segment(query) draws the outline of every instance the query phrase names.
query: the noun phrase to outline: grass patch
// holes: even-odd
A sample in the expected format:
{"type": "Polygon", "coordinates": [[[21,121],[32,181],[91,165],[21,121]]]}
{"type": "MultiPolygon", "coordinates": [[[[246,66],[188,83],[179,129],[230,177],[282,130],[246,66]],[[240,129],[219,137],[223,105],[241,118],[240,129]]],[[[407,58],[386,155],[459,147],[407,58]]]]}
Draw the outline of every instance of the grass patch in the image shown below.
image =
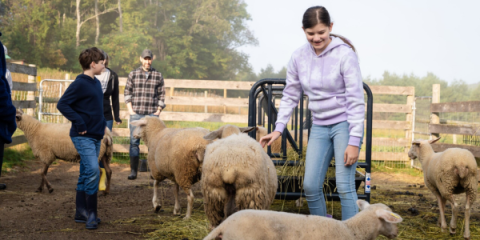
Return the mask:
{"type": "Polygon", "coordinates": [[[18,145],[13,147],[7,148],[4,149],[4,155],[2,168],[2,172],[6,172],[17,171],[19,167],[22,168],[26,166],[26,162],[34,159],[33,153],[30,147],[26,143],[24,144],[18,145]]]}

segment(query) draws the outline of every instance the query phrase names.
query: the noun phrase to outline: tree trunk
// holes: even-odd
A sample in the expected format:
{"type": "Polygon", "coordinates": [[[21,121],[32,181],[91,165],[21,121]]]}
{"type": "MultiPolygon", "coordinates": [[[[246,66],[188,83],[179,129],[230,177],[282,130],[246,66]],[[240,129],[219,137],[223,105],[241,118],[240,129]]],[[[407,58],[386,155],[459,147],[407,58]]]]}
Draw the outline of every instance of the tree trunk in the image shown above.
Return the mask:
{"type": "Polygon", "coordinates": [[[100,33],[100,26],[98,10],[98,0],[95,0],[95,8],[96,24],[96,30],[95,45],[98,45],[98,41],[100,33]]]}
{"type": "Polygon", "coordinates": [[[80,43],[80,35],[81,23],[80,6],[80,0],[76,0],[76,8],[77,20],[76,37],[76,48],[78,48],[80,43]]]}
{"type": "Polygon", "coordinates": [[[118,4],[119,20],[119,29],[122,34],[123,31],[123,20],[121,6],[121,0],[118,0],[118,4]]]}

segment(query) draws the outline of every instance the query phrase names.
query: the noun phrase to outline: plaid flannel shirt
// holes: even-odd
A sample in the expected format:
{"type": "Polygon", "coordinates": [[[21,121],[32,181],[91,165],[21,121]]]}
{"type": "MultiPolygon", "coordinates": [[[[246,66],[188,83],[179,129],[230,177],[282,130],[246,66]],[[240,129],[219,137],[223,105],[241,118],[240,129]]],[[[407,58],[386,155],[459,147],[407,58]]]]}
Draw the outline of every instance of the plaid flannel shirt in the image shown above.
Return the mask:
{"type": "Polygon", "coordinates": [[[163,77],[161,73],[152,68],[146,73],[141,66],[131,72],[128,77],[124,93],[125,104],[131,102],[132,104],[133,111],[138,114],[145,115],[151,114],[157,111],[159,106],[162,110],[166,106],[164,102],[165,100],[165,92],[164,81],[163,77]]]}

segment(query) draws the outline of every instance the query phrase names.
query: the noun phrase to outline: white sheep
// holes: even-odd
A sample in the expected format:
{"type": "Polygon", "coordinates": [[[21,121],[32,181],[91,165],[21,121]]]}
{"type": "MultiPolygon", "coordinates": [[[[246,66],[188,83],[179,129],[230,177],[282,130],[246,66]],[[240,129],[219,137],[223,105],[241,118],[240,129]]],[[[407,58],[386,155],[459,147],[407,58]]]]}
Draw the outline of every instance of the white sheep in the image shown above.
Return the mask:
{"type": "MultiPolygon", "coordinates": [[[[22,130],[29,144],[36,159],[39,159],[44,165],[41,175],[42,178],[41,183],[36,192],[43,192],[43,186],[46,185],[50,193],[54,191],[46,176],[47,175],[49,166],[57,159],[73,162],[80,162],[80,157],[69,135],[71,126],[71,123],[63,124],[43,123],[32,117],[23,113],[21,110],[17,110],[16,115],[16,120],[18,128],[22,130]]],[[[112,171],[109,165],[113,154],[112,136],[108,129],[102,141],[98,160],[102,162],[105,168],[107,179],[107,186],[104,192],[105,195],[109,193],[110,189],[110,183],[112,171]]]]}
{"type": "Polygon", "coordinates": [[[211,229],[219,224],[226,218],[237,210],[248,209],[268,209],[274,199],[277,188],[277,176],[275,167],[272,162],[259,143],[247,135],[240,132],[253,131],[254,127],[241,129],[235,126],[227,125],[205,136],[205,139],[212,140],[222,138],[207,146],[205,153],[205,157],[202,169],[202,190],[204,198],[204,207],[211,229]]]}
{"type": "Polygon", "coordinates": [[[442,230],[447,228],[444,212],[446,201],[450,201],[452,206],[452,218],[450,224],[450,233],[455,235],[457,223],[458,204],[454,198],[454,194],[466,193],[465,218],[465,230],[463,235],[465,239],[470,239],[470,232],[469,228],[470,222],[470,213],[471,207],[476,198],[477,188],[478,184],[477,179],[477,165],[473,154],[468,150],[457,148],[449,148],[442,152],[435,153],[431,145],[441,138],[431,140],[418,140],[412,142],[412,146],[408,154],[411,159],[418,158],[421,163],[424,174],[424,178],[425,184],[432,193],[437,197],[440,214],[439,223],[442,230]]]}
{"type": "Polygon", "coordinates": [[[285,239],[308,240],[312,239],[325,240],[372,240],[382,235],[392,239],[397,237],[398,231],[396,224],[401,222],[402,218],[397,214],[392,212],[390,208],[383,204],[379,203],[370,205],[369,203],[363,200],[357,200],[357,204],[362,211],[346,221],[341,221],[326,217],[262,210],[242,210],[232,215],[210,233],[204,240],[218,239],[229,240],[239,239],[258,240],[270,240],[285,239]]]}
{"type": "MultiPolygon", "coordinates": [[[[282,152],[281,147],[281,142],[282,138],[280,137],[275,140],[271,145],[271,152],[274,153],[280,153],[282,152]]],[[[259,141],[261,137],[265,136],[268,134],[268,130],[264,127],[260,126],[256,126],[256,138],[257,142],[259,141]]],[[[302,144],[304,148],[307,146],[308,142],[308,130],[306,129],[304,130],[303,131],[302,144]]],[[[287,140],[287,149],[291,149],[291,146],[287,140]]],[[[291,131],[290,132],[293,138],[295,132],[291,131]]],[[[265,145],[264,150],[267,151],[267,145],[265,145]]],[[[299,141],[297,141],[297,146],[299,146],[299,141]]],[[[300,137],[299,134],[298,137],[300,137]]]]}
{"type": "Polygon", "coordinates": [[[148,155],[147,159],[151,174],[154,179],[154,195],[152,200],[155,211],[158,212],[161,208],[161,203],[157,196],[157,187],[160,182],[166,179],[172,180],[175,184],[174,190],[175,204],[173,213],[178,216],[181,212],[181,209],[178,198],[179,187],[181,187],[187,195],[188,204],[185,219],[190,218],[192,211],[194,200],[194,195],[191,189],[192,185],[200,180],[202,163],[204,159],[204,154],[207,144],[211,142],[203,138],[210,131],[202,128],[188,128],[184,129],[168,128],[165,125],[158,117],[152,117],[148,116],[139,120],[130,122],[136,127],[133,133],[134,138],[140,138],[144,141],[148,148],[148,155]]]}

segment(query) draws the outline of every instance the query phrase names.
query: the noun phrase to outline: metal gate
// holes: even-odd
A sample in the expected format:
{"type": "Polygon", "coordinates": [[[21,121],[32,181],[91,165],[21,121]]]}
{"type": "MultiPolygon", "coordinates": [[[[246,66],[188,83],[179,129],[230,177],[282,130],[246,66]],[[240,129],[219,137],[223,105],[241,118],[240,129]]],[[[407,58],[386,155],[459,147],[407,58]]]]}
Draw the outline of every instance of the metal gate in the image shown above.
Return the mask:
{"type": "Polygon", "coordinates": [[[38,103],[39,101],[38,110],[38,119],[43,122],[62,123],[68,122],[58,110],[56,109],[56,105],[58,101],[68,87],[69,84],[75,80],[45,79],[40,82],[39,87],[39,92],[38,103]],[[58,117],[47,119],[42,119],[46,116],[56,116],[58,117]]]}
{"type": "MultiPolygon", "coordinates": [[[[248,126],[256,126],[265,124],[265,114],[267,119],[267,129],[269,134],[273,130],[278,112],[275,106],[274,97],[278,97],[283,90],[286,84],[286,79],[268,79],[258,80],[250,89],[249,101],[248,126]]],[[[298,160],[288,159],[287,148],[287,140],[293,151],[297,152],[300,157],[303,153],[303,141],[304,127],[308,128],[308,135],[310,134],[311,122],[311,114],[309,110],[305,109],[305,99],[308,103],[308,98],[302,91],[299,105],[294,109],[291,126],[292,134],[286,127],[282,135],[281,146],[282,154],[274,153],[271,152],[271,147],[267,147],[267,152],[276,166],[296,166],[302,163],[298,160]]],[[[371,164],[372,130],[373,96],[369,86],[364,83],[363,86],[368,98],[367,102],[366,123],[366,131],[365,162],[358,162],[357,167],[365,169],[365,174],[360,180],[365,183],[364,194],[358,194],[358,198],[370,201],[371,164]]],[[[277,189],[276,199],[294,200],[305,196],[300,185],[296,180],[295,187],[287,187],[285,191],[279,192],[277,189]]],[[[339,200],[339,193],[326,194],[327,199],[332,200],[339,200]]],[[[256,139],[256,132],[252,131],[248,133],[252,138],[256,139]]],[[[279,177],[279,185],[281,183],[279,177]]]]}

